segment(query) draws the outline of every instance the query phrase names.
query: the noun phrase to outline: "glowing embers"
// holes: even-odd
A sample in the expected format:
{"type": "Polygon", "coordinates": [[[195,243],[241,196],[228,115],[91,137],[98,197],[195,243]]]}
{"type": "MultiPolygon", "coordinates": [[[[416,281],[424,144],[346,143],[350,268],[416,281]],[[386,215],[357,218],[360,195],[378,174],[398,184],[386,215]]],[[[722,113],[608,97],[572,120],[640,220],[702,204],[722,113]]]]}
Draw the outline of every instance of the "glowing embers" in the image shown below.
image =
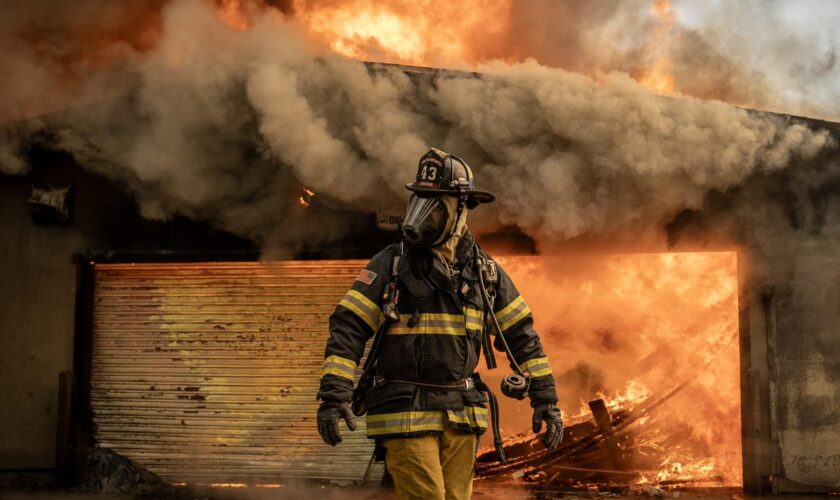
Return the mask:
{"type": "Polygon", "coordinates": [[[315,192],[311,190],[304,186],[302,189],[302,193],[298,200],[298,204],[303,207],[308,207],[311,205],[313,197],[315,196],[315,192]]]}
{"type": "MultiPolygon", "coordinates": [[[[735,252],[712,253],[634,254],[621,255],[499,258],[534,312],[536,323],[557,379],[558,391],[568,431],[560,448],[549,455],[530,432],[530,408],[505,401],[502,420],[510,462],[506,467],[491,463],[489,453],[479,468],[479,476],[532,481],[562,487],[586,487],[618,484],[632,487],[735,486],[742,485],[737,286],[737,262],[735,252]],[[601,417],[588,403],[600,399],[601,417]]],[[[496,386],[502,370],[486,376],[496,386]]]]}

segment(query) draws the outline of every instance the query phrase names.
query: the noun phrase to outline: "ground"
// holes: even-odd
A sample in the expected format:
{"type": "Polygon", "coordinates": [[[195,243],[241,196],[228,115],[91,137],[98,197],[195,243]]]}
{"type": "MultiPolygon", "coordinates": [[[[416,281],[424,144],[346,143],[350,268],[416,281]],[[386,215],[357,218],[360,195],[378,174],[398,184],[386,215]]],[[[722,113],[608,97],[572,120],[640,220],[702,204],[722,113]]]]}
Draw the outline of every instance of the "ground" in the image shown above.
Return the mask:
{"type": "MultiPolygon", "coordinates": [[[[296,487],[270,489],[258,488],[240,488],[182,491],[163,497],[157,494],[98,494],[86,492],[69,492],[46,489],[31,490],[0,490],[0,500],[140,500],[165,498],[175,500],[262,500],[316,498],[320,500],[364,500],[383,499],[390,500],[394,498],[392,493],[378,489],[347,488],[334,486],[300,486],[296,487]]],[[[607,492],[594,491],[580,492],[548,492],[494,485],[483,481],[477,481],[473,497],[477,499],[536,500],[559,498],[568,500],[602,498],[628,499],[649,498],[689,498],[693,500],[713,499],[718,500],[744,500],[752,497],[729,491],[684,491],[678,492],[640,491],[627,495],[619,495],[607,492]]],[[[785,500],[825,498],[822,496],[801,496],[785,495],[779,497],[785,500]]]]}

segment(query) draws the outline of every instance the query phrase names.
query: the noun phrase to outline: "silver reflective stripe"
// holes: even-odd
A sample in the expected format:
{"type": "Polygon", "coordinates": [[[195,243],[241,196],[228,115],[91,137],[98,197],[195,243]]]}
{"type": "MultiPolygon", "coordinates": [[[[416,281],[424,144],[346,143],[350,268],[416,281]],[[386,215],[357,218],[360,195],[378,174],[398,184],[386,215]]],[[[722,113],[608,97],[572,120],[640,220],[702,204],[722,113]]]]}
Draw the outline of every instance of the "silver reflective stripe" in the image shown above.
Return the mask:
{"type": "Polygon", "coordinates": [[[497,319],[503,332],[525,317],[530,313],[530,309],[525,302],[521,295],[520,295],[501,310],[497,315],[497,319]]]}
{"type": "Polygon", "coordinates": [[[354,380],[354,376],[357,365],[353,360],[336,355],[330,355],[325,358],[323,366],[323,375],[329,374],[341,377],[350,380],[354,380]]]}
{"type": "Polygon", "coordinates": [[[354,370],[348,367],[338,363],[329,362],[324,363],[324,369],[335,370],[345,373],[351,377],[354,375],[354,370]]]}
{"type": "Polygon", "coordinates": [[[487,408],[467,406],[462,410],[447,410],[447,416],[450,423],[458,425],[466,425],[473,429],[486,429],[488,420],[488,412],[487,408]]]}

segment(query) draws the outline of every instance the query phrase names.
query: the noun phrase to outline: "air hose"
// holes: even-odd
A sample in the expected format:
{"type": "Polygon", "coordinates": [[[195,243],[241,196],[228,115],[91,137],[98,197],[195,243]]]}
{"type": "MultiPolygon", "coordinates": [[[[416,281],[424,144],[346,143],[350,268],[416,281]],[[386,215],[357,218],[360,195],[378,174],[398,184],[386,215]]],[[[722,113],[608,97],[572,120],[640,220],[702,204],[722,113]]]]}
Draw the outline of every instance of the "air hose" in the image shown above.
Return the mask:
{"type": "Polygon", "coordinates": [[[515,359],[511,350],[502,332],[491,303],[484,280],[484,274],[487,264],[483,258],[479,257],[479,266],[478,281],[482,300],[487,310],[498,339],[499,339],[503,346],[506,354],[514,370],[519,377],[527,378],[527,377],[515,359]]]}
{"type": "MultiPolygon", "coordinates": [[[[482,301],[488,313],[497,336],[502,344],[515,373],[504,377],[501,386],[502,391],[506,396],[521,400],[527,395],[530,384],[530,378],[523,371],[516,361],[511,349],[504,336],[493,308],[493,303],[490,299],[484,279],[484,274],[487,270],[487,260],[476,254],[478,269],[478,283],[482,301]]],[[[494,394],[487,386],[482,383],[488,395],[492,425],[495,451],[501,463],[507,463],[500,431],[498,401],[494,394]]],[[[482,338],[482,345],[488,369],[492,369],[496,367],[495,355],[494,355],[489,333],[485,332],[482,338]]]]}

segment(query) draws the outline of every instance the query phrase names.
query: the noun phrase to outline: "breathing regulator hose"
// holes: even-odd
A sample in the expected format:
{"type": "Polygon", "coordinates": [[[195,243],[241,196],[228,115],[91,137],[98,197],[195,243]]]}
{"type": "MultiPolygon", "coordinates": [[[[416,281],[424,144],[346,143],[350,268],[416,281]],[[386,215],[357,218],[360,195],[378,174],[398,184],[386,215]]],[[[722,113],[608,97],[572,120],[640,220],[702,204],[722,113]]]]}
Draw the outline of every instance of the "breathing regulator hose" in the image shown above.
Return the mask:
{"type": "Polygon", "coordinates": [[[484,280],[484,272],[486,268],[486,261],[482,258],[479,262],[480,271],[478,274],[479,287],[482,300],[487,310],[496,334],[503,346],[506,354],[517,375],[526,377],[519,365],[516,361],[508,344],[502,332],[496,316],[493,310],[493,306],[490,300],[484,280]]]}
{"type": "MultiPolygon", "coordinates": [[[[490,299],[485,282],[484,277],[488,265],[485,258],[477,255],[479,289],[483,303],[492,321],[493,327],[505,350],[507,356],[516,373],[504,377],[501,386],[502,392],[507,396],[522,400],[527,393],[531,381],[523,372],[513,355],[511,350],[504,337],[493,309],[493,303],[490,299]]],[[[500,462],[504,464],[507,460],[501,435],[499,423],[499,410],[497,398],[491,390],[482,383],[487,393],[490,406],[495,451],[500,462]]],[[[485,332],[482,339],[482,345],[489,370],[497,367],[489,334],[485,332]]]]}
{"type": "MultiPolygon", "coordinates": [[[[502,382],[501,387],[502,391],[505,396],[521,400],[528,395],[528,391],[530,384],[530,377],[521,368],[517,362],[504,336],[493,309],[493,305],[490,299],[484,279],[484,274],[488,265],[486,261],[483,257],[478,257],[479,272],[478,273],[478,280],[481,297],[487,311],[496,334],[496,338],[500,341],[511,364],[514,370],[515,374],[505,376],[502,382]]],[[[492,356],[492,346],[490,346],[489,336],[485,336],[485,341],[483,345],[485,352],[485,356],[490,365],[490,359],[493,359],[492,366],[488,366],[491,369],[495,367],[495,360],[492,356]],[[490,354],[488,357],[488,350],[490,354]]]]}

